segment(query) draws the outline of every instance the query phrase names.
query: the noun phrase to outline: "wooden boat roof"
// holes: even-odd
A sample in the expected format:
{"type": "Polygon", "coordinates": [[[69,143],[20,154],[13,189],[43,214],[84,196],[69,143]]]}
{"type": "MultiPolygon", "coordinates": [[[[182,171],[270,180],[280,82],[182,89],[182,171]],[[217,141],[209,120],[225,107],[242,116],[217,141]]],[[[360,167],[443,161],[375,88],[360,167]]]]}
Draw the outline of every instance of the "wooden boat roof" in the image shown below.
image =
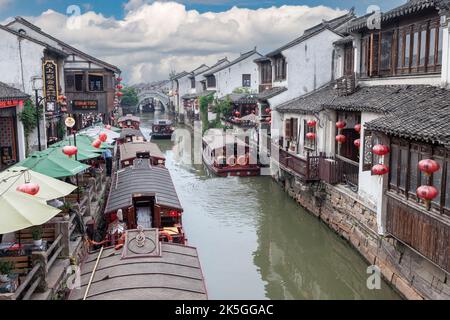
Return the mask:
{"type": "Polygon", "coordinates": [[[129,237],[129,233],[137,235],[138,231],[128,231],[126,244],[123,249],[107,248],[102,251],[90,253],[87,257],[81,269],[81,288],[73,290],[69,298],[71,300],[79,300],[83,299],[88,289],[86,300],[207,300],[207,294],[202,269],[196,248],[168,243],[160,243],[158,239],[159,235],[155,228],[144,231],[147,240],[139,252],[147,251],[147,254],[138,254],[129,251],[136,248],[135,242],[136,237],[129,237]],[[93,273],[93,278],[89,290],[88,286],[93,273]],[[99,260],[97,268],[94,267],[99,260]],[[151,237],[153,232],[155,236],[151,237]]]}
{"type": "Polygon", "coordinates": [[[118,122],[124,122],[129,120],[137,122],[140,122],[140,118],[136,116],[129,114],[128,114],[124,116],[120,118],[119,118],[118,122]]]}
{"type": "Polygon", "coordinates": [[[161,151],[157,144],[151,142],[147,142],[135,141],[136,142],[131,142],[120,145],[120,155],[121,161],[136,158],[136,154],[142,152],[149,152],[151,157],[159,158],[161,159],[165,159],[165,155],[161,151]]]}
{"type": "Polygon", "coordinates": [[[128,136],[144,137],[144,136],[141,130],[134,129],[130,128],[124,128],[121,130],[120,137],[122,140],[128,136]]]}
{"type": "Polygon", "coordinates": [[[150,159],[136,159],[133,165],[125,168],[116,172],[113,177],[111,188],[105,212],[108,213],[133,206],[132,200],[134,194],[143,194],[154,195],[156,204],[179,210],[183,210],[169,171],[165,167],[150,166],[150,159]]]}
{"type": "Polygon", "coordinates": [[[219,149],[229,145],[234,145],[235,143],[239,146],[246,147],[248,147],[248,144],[247,144],[236,136],[227,134],[215,135],[217,134],[211,134],[213,135],[208,135],[204,136],[203,140],[211,149],[212,150],[219,149]]]}
{"type": "Polygon", "coordinates": [[[165,126],[169,125],[173,125],[173,122],[170,120],[156,120],[153,125],[160,126],[165,125],[165,126]]]}

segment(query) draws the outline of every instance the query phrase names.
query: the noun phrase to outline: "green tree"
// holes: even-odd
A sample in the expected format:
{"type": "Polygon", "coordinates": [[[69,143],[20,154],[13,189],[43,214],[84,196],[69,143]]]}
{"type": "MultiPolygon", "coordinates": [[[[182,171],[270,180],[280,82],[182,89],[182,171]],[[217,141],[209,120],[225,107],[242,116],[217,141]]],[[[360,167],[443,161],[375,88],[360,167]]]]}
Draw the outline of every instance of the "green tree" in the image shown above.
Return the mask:
{"type": "Polygon", "coordinates": [[[123,95],[121,100],[121,104],[124,106],[136,106],[139,102],[139,100],[136,89],[132,87],[125,87],[122,91],[123,95]]]}
{"type": "Polygon", "coordinates": [[[202,120],[203,133],[210,128],[210,125],[208,117],[209,105],[213,102],[214,98],[212,94],[207,96],[203,96],[199,98],[200,110],[201,122],[202,120]]]}
{"type": "Polygon", "coordinates": [[[43,116],[43,112],[42,108],[36,108],[31,100],[27,100],[24,105],[22,112],[18,114],[18,118],[23,123],[25,139],[27,154],[29,150],[29,137],[32,132],[37,128],[37,113],[39,113],[39,121],[41,121],[43,116]]]}

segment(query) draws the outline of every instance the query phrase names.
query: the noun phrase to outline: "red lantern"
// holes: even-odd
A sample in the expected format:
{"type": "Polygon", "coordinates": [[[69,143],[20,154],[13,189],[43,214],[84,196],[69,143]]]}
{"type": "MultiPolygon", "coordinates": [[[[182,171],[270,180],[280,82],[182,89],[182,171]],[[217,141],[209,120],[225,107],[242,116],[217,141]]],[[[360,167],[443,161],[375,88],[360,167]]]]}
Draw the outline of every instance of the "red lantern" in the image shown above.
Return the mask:
{"type": "Polygon", "coordinates": [[[356,124],[354,128],[356,132],[360,133],[361,131],[361,124],[356,124]]]}
{"type": "Polygon", "coordinates": [[[96,139],[92,144],[93,147],[99,149],[101,147],[102,141],[98,139],[96,139]]]}
{"type": "Polygon", "coordinates": [[[175,218],[180,216],[180,214],[176,211],[170,211],[169,214],[170,217],[174,217],[175,218]]]}
{"type": "Polygon", "coordinates": [[[122,90],[123,89],[123,85],[119,84],[115,87],[119,90],[122,90]]]}
{"type": "Polygon", "coordinates": [[[116,96],[121,97],[123,96],[123,93],[122,92],[118,92],[117,91],[116,96]]]}
{"type": "Polygon", "coordinates": [[[116,79],[118,83],[122,82],[123,79],[120,77],[119,77],[116,79]]]}
{"type": "Polygon", "coordinates": [[[316,138],[316,134],[311,132],[310,132],[306,134],[306,138],[309,140],[315,140],[316,138]]]}
{"type": "Polygon", "coordinates": [[[238,111],[235,112],[236,117],[238,117],[242,114],[238,111]]]}
{"type": "Polygon", "coordinates": [[[375,175],[379,175],[379,176],[387,174],[389,171],[388,167],[386,165],[382,164],[378,164],[374,166],[373,165],[372,172],[375,175]]]}
{"type": "Polygon", "coordinates": [[[432,200],[437,197],[439,193],[437,189],[433,186],[419,186],[421,187],[417,188],[416,193],[419,198],[424,200],[428,202],[432,200]]]}
{"type": "Polygon", "coordinates": [[[346,123],[343,121],[339,121],[336,123],[336,127],[339,129],[344,129],[346,127],[346,123]]]}
{"type": "Polygon", "coordinates": [[[387,146],[379,144],[378,144],[374,146],[372,150],[374,154],[381,156],[384,156],[390,152],[390,148],[387,146]]]}
{"type": "Polygon", "coordinates": [[[78,153],[78,151],[77,147],[73,146],[65,146],[62,151],[63,151],[63,153],[71,158],[78,153]]]}
{"type": "Polygon", "coordinates": [[[271,124],[272,122],[272,121],[271,117],[270,117],[266,119],[267,122],[271,124]]]}
{"type": "Polygon", "coordinates": [[[266,114],[272,113],[271,112],[272,110],[270,108],[266,108],[265,110],[266,114]]]}
{"type": "Polygon", "coordinates": [[[99,136],[99,140],[102,142],[106,142],[108,137],[107,138],[107,134],[105,133],[101,133],[99,136]]]}
{"type": "Polygon", "coordinates": [[[20,192],[21,192],[34,196],[39,193],[40,189],[40,187],[38,184],[34,183],[26,183],[24,184],[19,186],[16,190],[20,192]]]}
{"type": "Polygon", "coordinates": [[[346,136],[344,135],[337,135],[336,137],[336,141],[340,144],[342,144],[346,142],[346,136]]]}
{"type": "Polygon", "coordinates": [[[361,144],[361,140],[360,139],[356,139],[354,142],[354,145],[358,148],[360,148],[361,144]]]}
{"type": "Polygon", "coordinates": [[[307,126],[310,127],[315,127],[317,123],[315,120],[310,120],[308,121],[307,122],[307,126]]]}
{"type": "Polygon", "coordinates": [[[438,171],[440,168],[440,167],[439,163],[434,160],[430,159],[427,159],[420,161],[418,165],[420,171],[424,172],[427,176],[429,176],[434,173],[438,171]]]}

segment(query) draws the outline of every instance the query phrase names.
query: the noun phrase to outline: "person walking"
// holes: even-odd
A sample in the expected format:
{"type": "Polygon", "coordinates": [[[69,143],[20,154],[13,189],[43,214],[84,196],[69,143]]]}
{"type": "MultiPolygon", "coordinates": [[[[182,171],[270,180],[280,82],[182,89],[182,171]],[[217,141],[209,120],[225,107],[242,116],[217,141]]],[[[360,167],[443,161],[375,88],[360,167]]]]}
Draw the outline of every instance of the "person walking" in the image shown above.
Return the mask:
{"type": "Polygon", "coordinates": [[[109,178],[112,174],[112,153],[110,149],[106,149],[103,153],[102,155],[105,160],[106,165],[107,175],[109,178]]]}

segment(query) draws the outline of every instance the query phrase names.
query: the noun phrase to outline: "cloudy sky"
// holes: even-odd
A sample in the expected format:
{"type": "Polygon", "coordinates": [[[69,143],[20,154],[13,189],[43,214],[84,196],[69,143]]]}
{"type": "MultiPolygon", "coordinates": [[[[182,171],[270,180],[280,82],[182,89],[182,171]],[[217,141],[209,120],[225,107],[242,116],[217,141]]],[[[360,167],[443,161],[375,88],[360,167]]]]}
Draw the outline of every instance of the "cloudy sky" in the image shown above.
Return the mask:
{"type": "Polygon", "coordinates": [[[324,19],[331,19],[344,13],[354,5],[358,14],[364,14],[369,5],[378,5],[383,11],[405,2],[405,0],[382,0],[378,1],[356,0],[182,0],[175,1],[131,0],[82,0],[78,3],[72,0],[0,0],[0,21],[5,22],[18,15],[23,16],[39,26],[45,31],[78,48],[118,66],[123,70],[125,80],[129,83],[149,82],[167,78],[171,71],[189,71],[204,63],[209,65],[226,56],[232,59],[256,46],[262,54],[300,36],[304,29],[319,23],[324,19]]]}

